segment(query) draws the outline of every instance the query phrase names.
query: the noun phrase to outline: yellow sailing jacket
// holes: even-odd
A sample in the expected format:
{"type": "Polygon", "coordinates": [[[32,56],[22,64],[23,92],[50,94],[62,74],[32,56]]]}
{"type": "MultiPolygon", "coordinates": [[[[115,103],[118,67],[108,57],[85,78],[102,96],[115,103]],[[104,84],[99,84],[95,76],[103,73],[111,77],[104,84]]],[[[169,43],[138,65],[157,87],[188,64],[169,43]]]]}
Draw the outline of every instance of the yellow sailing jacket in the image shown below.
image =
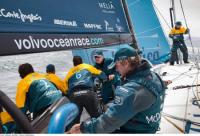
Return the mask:
{"type": "Polygon", "coordinates": [[[56,75],[52,73],[49,74],[49,73],[44,76],[50,81],[55,84],[57,88],[63,92],[65,95],[66,93],[67,88],[65,82],[62,80],[56,75]]]}
{"type": "Polygon", "coordinates": [[[78,65],[70,69],[64,81],[66,84],[66,89],[67,87],[66,91],[68,91],[68,80],[76,73],[84,69],[88,70],[90,72],[95,75],[99,75],[103,72],[102,71],[97,69],[93,66],[88,64],[83,64],[85,63],[78,65]]]}
{"type": "MultiPolygon", "coordinates": [[[[26,95],[29,90],[30,87],[33,81],[37,80],[44,79],[48,80],[55,84],[57,88],[58,88],[64,92],[65,89],[66,91],[66,87],[63,81],[59,79],[55,74],[55,76],[53,75],[48,75],[48,76],[44,74],[34,73],[32,73],[28,75],[19,82],[17,87],[16,98],[16,106],[19,108],[23,108],[25,105],[26,99],[26,95]]],[[[8,122],[13,121],[12,117],[6,112],[2,112],[1,114],[0,112],[0,118],[3,124],[7,123],[8,122]]]]}
{"type": "MultiPolygon", "coordinates": [[[[19,108],[23,108],[25,104],[26,98],[26,94],[28,91],[30,86],[33,81],[41,79],[45,79],[45,76],[41,74],[37,73],[32,73],[28,75],[23,79],[21,80],[20,81],[17,86],[16,99],[16,106],[19,108]]],[[[6,124],[5,123],[13,121],[12,117],[6,112],[2,112],[0,113],[2,124],[6,124]]]]}
{"type": "Polygon", "coordinates": [[[188,30],[184,27],[182,27],[179,29],[172,28],[169,34],[172,35],[185,34],[187,31],[188,30]]]}
{"type": "Polygon", "coordinates": [[[23,108],[25,104],[26,98],[26,94],[29,90],[29,88],[32,82],[36,80],[45,79],[46,79],[45,75],[44,74],[40,74],[35,72],[36,73],[32,73],[28,75],[19,82],[17,87],[16,98],[16,104],[18,108],[23,108]]]}
{"type": "Polygon", "coordinates": [[[5,112],[1,112],[0,115],[0,119],[3,125],[8,122],[14,121],[10,115],[6,112],[4,111],[5,112]]]}

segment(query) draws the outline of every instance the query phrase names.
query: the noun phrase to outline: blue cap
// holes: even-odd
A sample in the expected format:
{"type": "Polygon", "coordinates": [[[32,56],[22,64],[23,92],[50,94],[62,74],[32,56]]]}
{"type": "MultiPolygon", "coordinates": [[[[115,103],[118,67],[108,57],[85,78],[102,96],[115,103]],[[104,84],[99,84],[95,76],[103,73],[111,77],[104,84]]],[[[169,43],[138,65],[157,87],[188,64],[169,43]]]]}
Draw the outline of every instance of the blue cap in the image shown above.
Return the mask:
{"type": "Polygon", "coordinates": [[[127,48],[129,47],[125,48],[120,48],[115,54],[114,58],[114,62],[113,62],[107,67],[110,69],[112,69],[115,65],[116,61],[117,61],[129,58],[129,57],[133,57],[138,55],[137,51],[133,48],[129,48],[131,47],[127,48]]]}
{"type": "Polygon", "coordinates": [[[46,67],[46,71],[47,73],[50,72],[55,72],[55,66],[52,64],[48,64],[46,67]]]}
{"type": "Polygon", "coordinates": [[[182,23],[179,21],[178,21],[174,24],[177,26],[182,26],[182,23]]]}
{"type": "Polygon", "coordinates": [[[94,56],[103,56],[103,52],[100,50],[98,50],[94,52],[94,56]]]}

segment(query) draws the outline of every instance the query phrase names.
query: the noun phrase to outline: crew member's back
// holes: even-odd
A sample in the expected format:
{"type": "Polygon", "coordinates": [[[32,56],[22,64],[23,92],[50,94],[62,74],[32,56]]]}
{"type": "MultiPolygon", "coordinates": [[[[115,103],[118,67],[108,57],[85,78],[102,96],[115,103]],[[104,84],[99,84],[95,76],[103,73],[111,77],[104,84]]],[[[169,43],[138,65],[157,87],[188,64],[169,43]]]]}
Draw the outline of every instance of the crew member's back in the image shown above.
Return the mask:
{"type": "Polygon", "coordinates": [[[79,56],[74,56],[73,60],[74,66],[75,67],[71,68],[67,75],[65,79],[65,82],[67,86],[68,90],[67,95],[68,95],[70,100],[78,105],[80,113],[75,122],[78,123],[80,120],[81,114],[84,106],[91,117],[97,117],[102,113],[102,109],[101,111],[99,100],[96,93],[94,89],[94,77],[97,76],[101,79],[103,80],[106,79],[106,75],[101,71],[97,69],[91,65],[82,63],[82,58],[79,56]]]}
{"type": "MultiPolygon", "coordinates": [[[[16,98],[16,105],[26,116],[27,112],[33,113],[33,119],[34,119],[45,111],[48,107],[54,103],[62,97],[62,93],[58,90],[54,84],[47,79],[46,79],[44,74],[41,74],[34,72],[32,65],[28,63],[26,63],[20,65],[18,71],[22,79],[19,82],[17,87],[16,98]]],[[[7,133],[12,133],[17,131],[19,133],[20,130],[16,129],[16,127],[11,116],[6,112],[0,114],[2,119],[2,114],[4,119],[2,123],[7,129],[7,133]]]]}

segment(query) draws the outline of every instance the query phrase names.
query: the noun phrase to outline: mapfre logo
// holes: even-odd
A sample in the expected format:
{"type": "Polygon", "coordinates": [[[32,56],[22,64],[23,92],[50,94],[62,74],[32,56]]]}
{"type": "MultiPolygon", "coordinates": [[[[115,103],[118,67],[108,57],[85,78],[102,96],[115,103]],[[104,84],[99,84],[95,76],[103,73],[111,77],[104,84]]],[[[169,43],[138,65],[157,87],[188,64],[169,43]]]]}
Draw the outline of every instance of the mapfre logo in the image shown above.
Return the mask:
{"type": "Polygon", "coordinates": [[[113,2],[104,2],[100,3],[101,2],[98,3],[100,8],[110,10],[114,10],[115,8],[115,6],[111,3],[113,2]]]}

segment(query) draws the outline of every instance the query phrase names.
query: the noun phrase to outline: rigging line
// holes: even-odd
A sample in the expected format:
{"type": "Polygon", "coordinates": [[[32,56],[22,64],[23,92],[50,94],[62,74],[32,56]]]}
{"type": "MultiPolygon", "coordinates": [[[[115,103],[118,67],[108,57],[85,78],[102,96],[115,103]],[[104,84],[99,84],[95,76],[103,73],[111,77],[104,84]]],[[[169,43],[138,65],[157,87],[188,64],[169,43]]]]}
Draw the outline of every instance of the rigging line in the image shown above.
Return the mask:
{"type": "Polygon", "coordinates": [[[152,38],[150,39],[154,38],[154,39],[159,37],[146,36],[140,36],[136,38],[139,39],[147,39],[152,38]]]}
{"type": "MultiPolygon", "coordinates": [[[[195,91],[193,87],[192,90],[194,97],[198,100],[200,100],[198,95],[197,97],[198,94],[198,92],[196,96],[195,91]]],[[[196,76],[192,84],[193,85],[194,85],[196,80],[198,80],[199,72],[200,72],[198,68],[198,70],[196,76]]],[[[198,84],[198,82],[196,85],[197,88],[198,84]]],[[[200,105],[199,102],[198,105],[200,105]]],[[[198,101],[197,100],[197,102],[198,102],[198,101]]]]}
{"type": "Polygon", "coordinates": [[[189,122],[187,121],[192,122],[190,123],[196,126],[200,127],[200,123],[198,122],[193,121],[188,119],[177,117],[170,114],[164,113],[162,113],[162,116],[165,116],[170,118],[175,119],[179,121],[189,122]]]}
{"type": "MultiPolygon", "coordinates": [[[[191,75],[197,74],[195,73],[188,74],[186,73],[180,73],[178,74],[171,74],[169,75],[177,76],[177,78],[181,76],[186,76],[190,78],[191,78],[191,75]],[[182,74],[184,75],[179,75],[182,74]]],[[[176,77],[173,79],[171,80],[174,80],[176,79],[176,77]]]]}
{"type": "MultiPolygon", "coordinates": [[[[198,100],[197,96],[196,96],[194,88],[192,88],[192,90],[194,97],[198,100]]],[[[196,80],[199,75],[198,72],[192,84],[194,85],[195,80],[196,80]]],[[[198,71],[199,71],[199,70],[198,69],[198,71]]],[[[199,105],[200,105],[200,104],[199,103],[199,105]]]]}
{"type": "Polygon", "coordinates": [[[179,78],[189,72],[190,72],[190,69],[194,66],[191,66],[189,70],[185,72],[178,74],[180,75],[172,79],[172,81],[173,81],[179,78]]]}
{"type": "Polygon", "coordinates": [[[192,101],[194,104],[196,101],[196,107],[197,105],[199,109],[200,107],[200,102],[199,104],[200,99],[199,101],[198,99],[195,93],[194,94],[194,89],[192,89],[192,90],[194,97],[192,101]]]}
{"type": "MultiPolygon", "coordinates": [[[[193,103],[195,101],[197,106],[200,108],[200,104],[199,102],[200,100],[198,95],[197,97],[198,93],[196,95],[195,93],[196,89],[195,91],[193,87],[192,90],[194,96],[193,103]]],[[[196,79],[197,81],[197,79],[199,75],[198,73],[197,75],[193,83],[193,85],[196,79]]],[[[198,71],[199,73],[199,70],[198,71]]]]}
{"type": "Polygon", "coordinates": [[[188,89],[193,87],[200,86],[200,84],[196,84],[198,85],[181,85],[173,87],[172,90],[175,90],[188,88],[188,89]]]}
{"type": "MultiPolygon", "coordinates": [[[[185,14],[183,7],[182,0],[178,0],[180,1],[181,8],[183,15],[186,26],[188,29],[188,25],[185,14]]],[[[193,49],[192,48],[194,54],[194,49],[192,41],[190,31],[189,33],[189,37],[191,45],[193,49]]]]}
{"type": "MultiPolygon", "coordinates": [[[[189,102],[189,89],[191,88],[188,88],[187,91],[187,97],[185,109],[184,119],[187,119],[187,114],[189,102]]],[[[185,126],[187,122],[183,122],[184,127],[185,126]]]]}
{"type": "Polygon", "coordinates": [[[152,3],[154,7],[158,12],[163,19],[164,21],[167,25],[170,30],[171,30],[171,28],[167,21],[160,11],[154,3],[153,1],[152,3]]]}
{"type": "Polygon", "coordinates": [[[199,81],[199,76],[198,78],[199,74],[200,71],[198,69],[198,73],[196,86],[196,91],[198,100],[200,100],[199,93],[199,89],[197,85],[198,85],[199,81]]]}
{"type": "Polygon", "coordinates": [[[159,28],[161,28],[161,26],[156,26],[158,27],[151,28],[146,30],[142,32],[140,32],[137,34],[134,35],[137,36],[145,33],[150,32],[159,28]]]}
{"type": "MultiPolygon", "coordinates": [[[[196,75],[198,73],[190,73],[188,74],[183,74],[186,76],[191,77],[191,75],[196,75]]],[[[175,76],[177,75],[180,75],[180,72],[177,72],[177,74],[173,73],[175,74],[169,74],[175,76]]]]}
{"type": "MultiPolygon", "coordinates": [[[[181,74],[185,73],[183,72],[183,73],[177,70],[173,69],[169,69],[171,68],[167,69],[173,71],[177,72],[178,75],[181,74]]],[[[189,69],[188,71],[184,71],[187,72],[191,71],[192,67],[193,69],[193,64],[189,69]]],[[[195,73],[189,73],[191,74],[187,76],[190,76],[192,74],[197,74],[199,72],[195,73]]],[[[173,75],[177,75],[175,74],[170,74],[173,75]]]]}
{"type": "Polygon", "coordinates": [[[179,0],[181,8],[183,15],[186,26],[188,29],[188,26],[185,14],[183,7],[182,0],[179,0]]]}
{"type": "Polygon", "coordinates": [[[176,124],[169,119],[163,115],[162,115],[164,119],[170,123],[171,124],[182,133],[184,134],[184,130],[176,124]]]}

